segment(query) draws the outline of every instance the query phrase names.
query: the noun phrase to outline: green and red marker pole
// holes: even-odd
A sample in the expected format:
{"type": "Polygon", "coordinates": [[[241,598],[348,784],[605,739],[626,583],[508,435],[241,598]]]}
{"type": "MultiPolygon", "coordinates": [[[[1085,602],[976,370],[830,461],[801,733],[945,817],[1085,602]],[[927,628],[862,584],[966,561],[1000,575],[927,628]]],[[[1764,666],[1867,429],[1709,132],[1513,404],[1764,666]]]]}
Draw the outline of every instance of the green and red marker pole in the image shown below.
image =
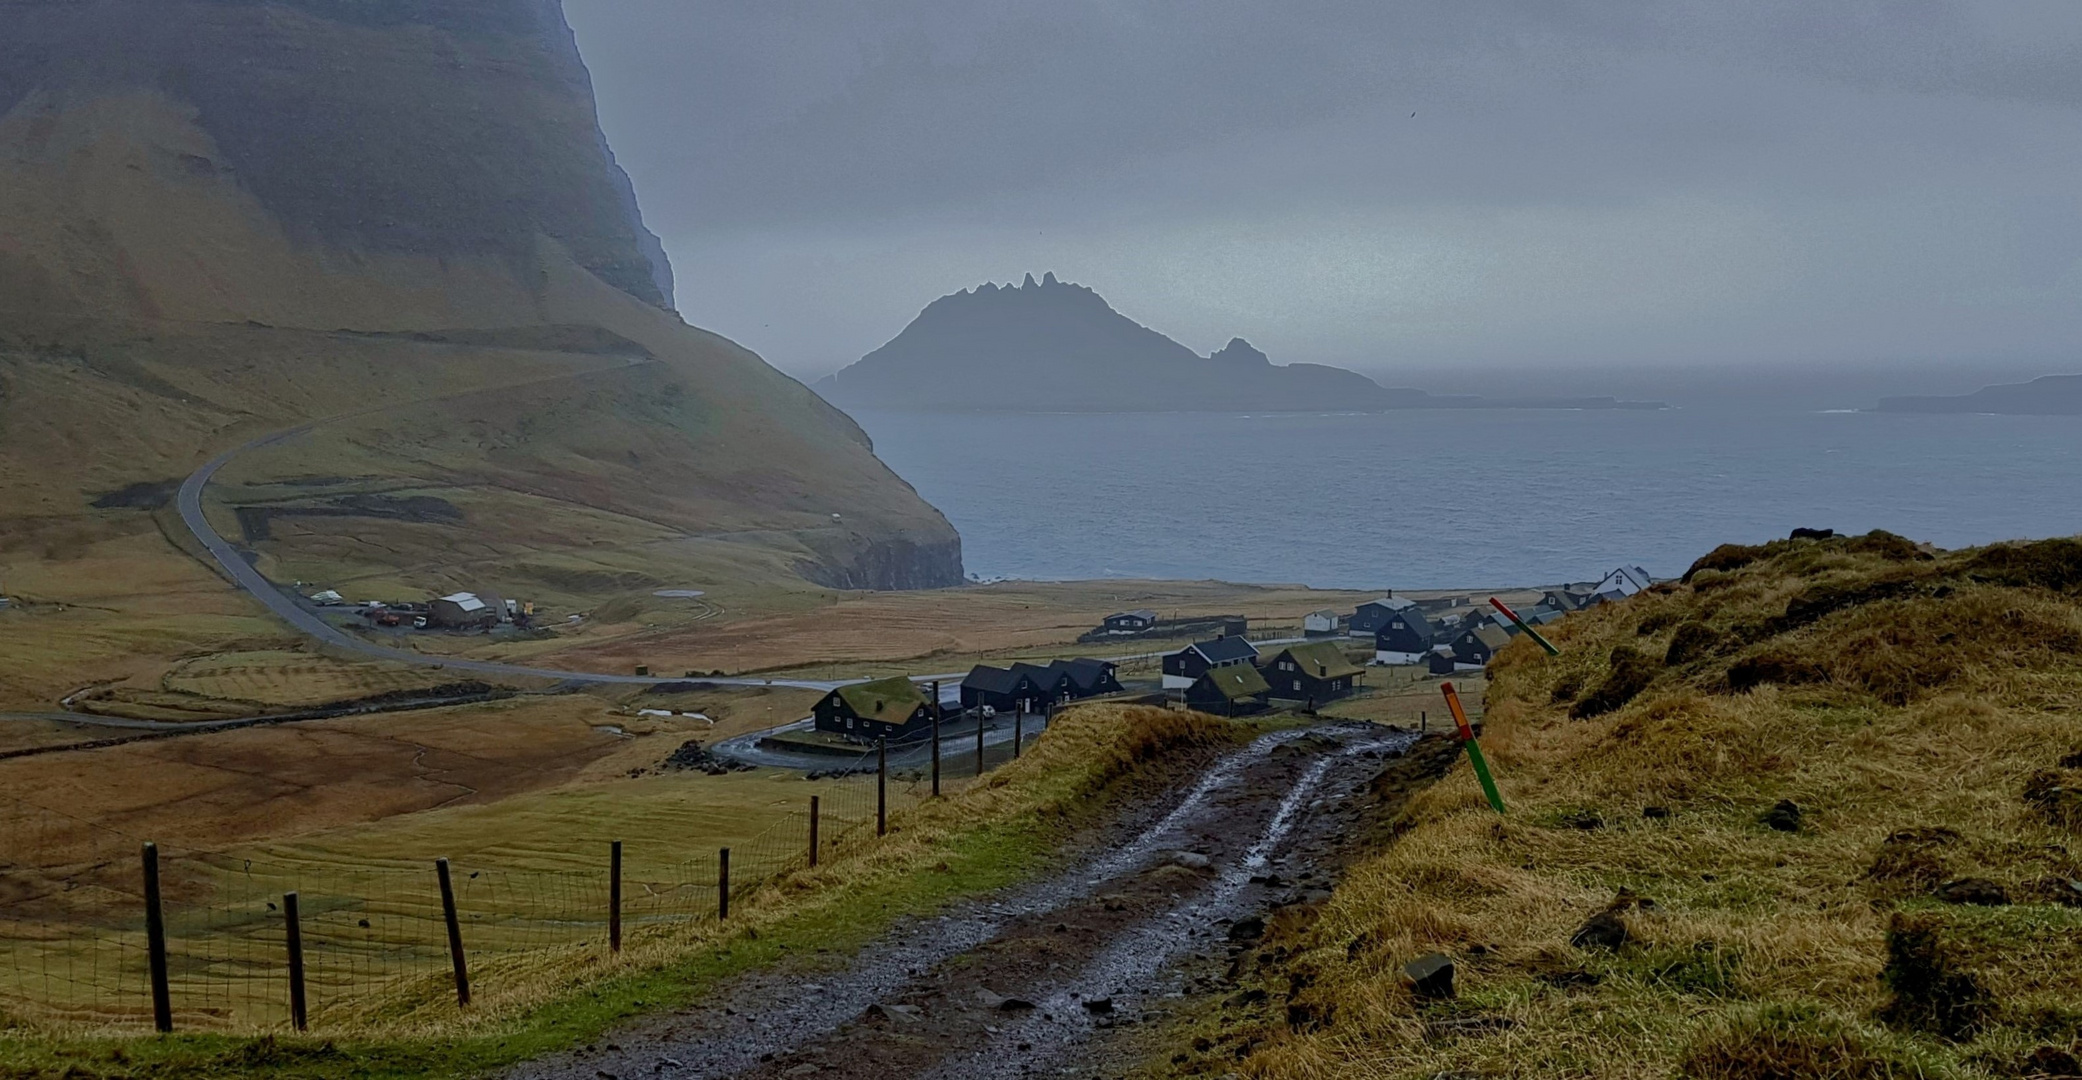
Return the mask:
{"type": "Polygon", "coordinates": [[[1448,708],[1455,723],[1477,777],[1490,804],[1497,813],[1506,813],[1503,801],[1474,734],[1456,690],[1451,682],[1441,684],[1448,708]]]}
{"type": "Polygon", "coordinates": [[[1536,642],[1551,656],[1559,656],[1559,650],[1535,630],[1516,613],[1496,597],[1490,597],[1488,603],[1507,618],[1523,632],[1536,642]]]}

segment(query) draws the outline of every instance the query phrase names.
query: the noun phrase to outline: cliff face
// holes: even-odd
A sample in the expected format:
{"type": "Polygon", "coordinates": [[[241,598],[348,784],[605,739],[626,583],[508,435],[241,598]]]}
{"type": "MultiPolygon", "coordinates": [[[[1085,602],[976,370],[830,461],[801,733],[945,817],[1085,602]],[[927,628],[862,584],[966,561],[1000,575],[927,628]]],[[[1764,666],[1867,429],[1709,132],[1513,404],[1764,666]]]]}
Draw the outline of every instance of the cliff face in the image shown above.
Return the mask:
{"type": "Polygon", "coordinates": [[[326,506],[360,505],[347,496],[411,484],[465,508],[460,519],[344,542],[359,525],[336,514],[293,516],[309,486],[247,488],[227,478],[217,496],[290,500],[288,520],[322,522],[326,529],[283,529],[256,546],[294,576],[318,561],[337,573],[388,574],[369,554],[389,550],[395,566],[431,567],[472,548],[513,552],[542,582],[653,579],[675,585],[709,574],[911,588],[960,582],[959,539],[941,516],[875,458],[867,439],[845,416],[730,342],[687,326],[672,311],[672,274],[596,121],[590,78],[556,0],[0,0],[0,577],[35,560],[24,537],[58,535],[84,521],[110,534],[141,531],[147,524],[93,507],[97,495],[183,475],[211,456],[270,430],[383,407],[353,422],[320,427],[300,448],[256,453],[240,463],[249,474],[334,480],[326,506]],[[599,331],[627,348],[604,360],[572,345],[599,331]],[[617,535],[650,538],[625,550],[598,540],[607,514],[617,535]]]}
{"type": "MultiPolygon", "coordinates": [[[[510,290],[525,296],[543,238],[602,280],[647,303],[670,307],[671,272],[598,128],[590,80],[556,0],[276,0],[15,0],[0,6],[0,111],[14,121],[8,148],[13,165],[77,170],[82,145],[125,143],[131,154],[113,168],[160,174],[179,187],[252,202],[290,247],[363,259],[446,260],[478,278],[511,272],[510,290]]],[[[85,237],[90,257],[127,244],[118,220],[85,237]]],[[[133,267],[148,286],[156,266],[133,267]]]]}

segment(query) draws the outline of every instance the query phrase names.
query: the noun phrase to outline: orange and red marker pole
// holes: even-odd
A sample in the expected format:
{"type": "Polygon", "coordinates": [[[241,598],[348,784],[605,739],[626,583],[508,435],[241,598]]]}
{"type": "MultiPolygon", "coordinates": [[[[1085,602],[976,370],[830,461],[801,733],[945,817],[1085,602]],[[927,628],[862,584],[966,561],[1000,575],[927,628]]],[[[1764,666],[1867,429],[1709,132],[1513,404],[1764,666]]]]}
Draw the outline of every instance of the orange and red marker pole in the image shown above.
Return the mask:
{"type": "Polygon", "coordinates": [[[1559,655],[1559,650],[1535,630],[1516,613],[1496,597],[1490,597],[1488,601],[1493,607],[1537,643],[1551,656],[1559,655]]]}
{"type": "Polygon", "coordinates": [[[1505,814],[1505,807],[1467,717],[1456,690],[1450,682],[1441,683],[1444,696],[1467,753],[1489,803],[1498,814],[1505,814]]]}

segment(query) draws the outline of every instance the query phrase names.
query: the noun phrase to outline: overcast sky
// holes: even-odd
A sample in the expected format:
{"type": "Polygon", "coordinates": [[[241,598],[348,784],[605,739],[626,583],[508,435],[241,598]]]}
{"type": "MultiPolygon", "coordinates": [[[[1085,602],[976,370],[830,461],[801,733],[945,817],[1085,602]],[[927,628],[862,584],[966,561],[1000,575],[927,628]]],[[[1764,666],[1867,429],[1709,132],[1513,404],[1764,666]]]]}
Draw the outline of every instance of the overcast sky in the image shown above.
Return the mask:
{"type": "Polygon", "coordinates": [[[2082,370],[2082,5],[2072,0],[1741,0],[1420,0],[1050,0],[565,0],[595,81],[606,130],[678,272],[678,302],[689,321],[736,338],[798,377],[817,378],[882,344],[939,294],[1045,271],[1094,287],[1118,309],[1204,353],[1241,334],[1280,361],[1339,363],[1382,377],[1452,367],[1478,372],[1571,367],[1978,363],[1994,369],[2082,370]]]}

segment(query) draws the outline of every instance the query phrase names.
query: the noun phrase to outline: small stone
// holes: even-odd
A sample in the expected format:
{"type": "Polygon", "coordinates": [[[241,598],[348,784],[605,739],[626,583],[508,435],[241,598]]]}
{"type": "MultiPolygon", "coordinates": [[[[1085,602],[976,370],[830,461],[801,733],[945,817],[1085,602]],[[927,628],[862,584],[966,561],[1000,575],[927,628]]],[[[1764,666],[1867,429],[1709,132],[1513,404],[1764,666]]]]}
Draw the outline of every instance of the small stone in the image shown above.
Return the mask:
{"type": "Polygon", "coordinates": [[[2005,888],[1996,882],[1983,878],[1963,878],[1946,882],[1935,889],[1932,895],[1938,900],[1949,903],[1988,906],[2005,906],[2011,902],[2005,888]]]}
{"type": "Polygon", "coordinates": [[[1265,928],[1264,918],[1257,916],[1251,916],[1233,923],[1226,934],[1230,941],[1241,941],[1254,940],[1263,936],[1265,928]]]}
{"type": "Polygon", "coordinates": [[[1096,1016],[1111,1015],[1115,1010],[1113,999],[1109,997],[1089,999],[1082,1002],[1082,1006],[1087,1013],[1096,1016]]]}
{"type": "Polygon", "coordinates": [[[998,1002],[997,1009],[1002,1012],[1018,1012],[1031,1010],[1036,1007],[1034,1003],[1028,1000],[1016,997],[1007,997],[998,1002]]]}
{"type": "Polygon", "coordinates": [[[821,1067],[814,1063],[804,1062],[783,1071],[782,1076],[804,1076],[814,1074],[821,1071],[821,1067]]]}
{"type": "Polygon", "coordinates": [[[1405,964],[1403,968],[1404,975],[1410,980],[1413,991],[1419,998],[1434,1000],[1450,999],[1455,997],[1455,966],[1452,959],[1441,953],[1431,953],[1405,964]]]}
{"type": "Polygon", "coordinates": [[[1804,815],[1802,808],[1790,800],[1781,800],[1759,818],[1761,823],[1777,831],[1792,833],[1800,830],[1804,815]]]}
{"type": "Polygon", "coordinates": [[[1212,861],[1209,856],[1198,852],[1181,850],[1171,854],[1170,859],[1171,863],[1188,869],[1203,870],[1211,867],[1212,861]]]}

